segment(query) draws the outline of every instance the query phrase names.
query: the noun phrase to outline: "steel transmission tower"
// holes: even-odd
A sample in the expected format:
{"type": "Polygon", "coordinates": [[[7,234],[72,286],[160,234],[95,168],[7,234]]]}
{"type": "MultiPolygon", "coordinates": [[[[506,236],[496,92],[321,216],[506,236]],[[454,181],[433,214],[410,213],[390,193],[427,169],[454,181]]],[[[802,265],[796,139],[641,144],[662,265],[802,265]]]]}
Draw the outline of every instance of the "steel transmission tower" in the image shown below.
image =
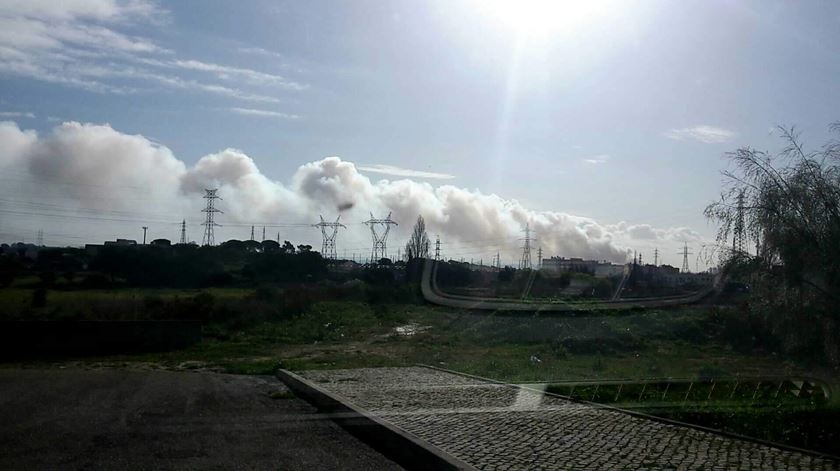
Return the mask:
{"type": "Polygon", "coordinates": [[[542,252],[541,245],[538,249],[538,260],[537,269],[540,270],[542,266],[542,252]]]}
{"type": "Polygon", "coordinates": [[[186,244],[186,225],[185,220],[182,220],[181,226],[180,239],[180,244],[186,244]]]}
{"type": "Polygon", "coordinates": [[[395,221],[391,220],[391,213],[389,212],[388,216],[383,219],[374,218],[372,214],[370,220],[363,222],[370,227],[373,244],[371,256],[371,262],[376,263],[383,258],[387,258],[387,250],[386,243],[389,232],[392,225],[398,225],[395,221]],[[377,231],[377,227],[382,228],[381,233],[377,231]]]}
{"type": "Polygon", "coordinates": [[[214,219],[215,213],[224,213],[215,207],[215,200],[222,198],[216,194],[219,189],[205,189],[205,194],[203,198],[206,199],[206,207],[201,211],[206,213],[206,218],[203,224],[205,226],[202,245],[207,246],[211,246],[215,245],[214,234],[214,228],[220,225],[215,222],[214,219]]]}
{"type": "Polygon", "coordinates": [[[322,257],[333,260],[337,259],[336,247],[335,242],[338,231],[340,227],[347,228],[343,224],[339,223],[340,214],[334,222],[326,222],[321,215],[319,224],[314,224],[313,227],[317,227],[321,229],[323,240],[321,252],[322,257]]]}
{"type": "Polygon", "coordinates": [[[744,191],[742,190],[739,194],[737,199],[736,218],[734,222],[733,233],[733,255],[741,254],[745,252],[745,235],[744,206],[744,191]]]}
{"type": "Polygon", "coordinates": [[[655,248],[654,253],[654,266],[658,266],[658,259],[659,255],[658,248],[655,248]]]}
{"type": "Polygon", "coordinates": [[[436,236],[435,249],[435,261],[439,261],[440,259],[440,240],[439,235],[436,236]]]}
{"type": "Polygon", "coordinates": [[[531,242],[535,242],[537,240],[530,236],[531,232],[528,224],[527,223],[524,230],[525,236],[522,240],[524,241],[522,257],[520,261],[519,268],[522,269],[529,269],[532,267],[531,252],[531,242]]]}
{"type": "Polygon", "coordinates": [[[682,255],[683,259],[681,271],[683,273],[690,273],[689,262],[688,256],[694,253],[689,251],[686,242],[683,249],[681,252],[678,252],[678,255],[682,255]]]}
{"type": "Polygon", "coordinates": [[[253,241],[255,240],[254,231],[254,225],[252,225],[251,228],[250,238],[249,240],[253,241]]]}

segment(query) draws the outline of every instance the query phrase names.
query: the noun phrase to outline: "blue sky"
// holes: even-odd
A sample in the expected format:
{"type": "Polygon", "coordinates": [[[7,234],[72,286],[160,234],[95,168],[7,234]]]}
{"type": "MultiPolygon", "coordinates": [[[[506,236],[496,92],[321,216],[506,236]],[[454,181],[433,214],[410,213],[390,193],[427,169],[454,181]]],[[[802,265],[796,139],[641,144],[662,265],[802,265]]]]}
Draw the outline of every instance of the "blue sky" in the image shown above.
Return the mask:
{"type": "Polygon", "coordinates": [[[370,180],[410,178],[436,187],[443,184],[514,200],[533,211],[555,211],[593,219],[604,225],[619,224],[691,229],[698,241],[712,239],[714,231],[702,217],[702,208],[719,194],[724,152],[746,145],[772,150],[781,144],[770,131],[777,124],[797,124],[807,142],[818,145],[827,138],[827,124],[840,119],[840,5],[835,2],[785,2],[685,1],[607,2],[589,12],[576,3],[547,7],[545,2],[512,2],[527,10],[523,20],[477,1],[241,1],[124,2],[105,0],[54,2],[0,1],[0,117],[44,136],[63,121],[111,125],[114,130],[162,144],[189,168],[204,156],[228,148],[243,150],[267,178],[287,184],[301,165],[335,155],[355,164],[370,180]]]}

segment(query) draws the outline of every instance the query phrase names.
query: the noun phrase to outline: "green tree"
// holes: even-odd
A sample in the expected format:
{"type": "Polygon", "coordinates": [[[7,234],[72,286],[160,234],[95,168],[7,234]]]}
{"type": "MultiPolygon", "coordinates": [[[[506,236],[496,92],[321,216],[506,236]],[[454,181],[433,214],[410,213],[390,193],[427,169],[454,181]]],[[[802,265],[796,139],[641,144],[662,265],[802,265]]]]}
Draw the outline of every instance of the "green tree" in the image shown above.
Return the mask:
{"type": "MultiPolygon", "coordinates": [[[[735,168],[724,172],[725,188],[719,201],[710,204],[705,211],[705,215],[719,224],[718,241],[721,247],[729,247],[727,242],[740,225],[748,238],[757,243],[758,249],[754,257],[747,252],[738,254],[730,248],[728,268],[733,271],[737,269],[762,276],[767,282],[783,284],[804,294],[803,301],[815,300],[833,305],[840,305],[840,193],[840,141],[833,140],[814,152],[806,150],[794,128],[779,128],[787,146],[776,155],[746,147],[727,154],[735,168]]],[[[830,126],[833,132],[840,133],[840,122],[830,126]]]]}
{"type": "Polygon", "coordinates": [[[416,258],[428,258],[430,242],[426,231],[424,218],[420,214],[414,227],[410,238],[405,247],[405,252],[408,259],[412,260],[416,258]]]}

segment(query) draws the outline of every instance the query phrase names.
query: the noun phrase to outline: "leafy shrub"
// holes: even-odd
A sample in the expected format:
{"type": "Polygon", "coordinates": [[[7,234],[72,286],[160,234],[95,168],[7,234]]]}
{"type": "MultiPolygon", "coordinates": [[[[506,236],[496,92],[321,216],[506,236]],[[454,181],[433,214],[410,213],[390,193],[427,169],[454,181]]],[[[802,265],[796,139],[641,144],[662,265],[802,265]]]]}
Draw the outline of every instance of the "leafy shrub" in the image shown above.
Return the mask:
{"type": "Polygon", "coordinates": [[[47,295],[48,291],[43,288],[37,288],[32,292],[31,305],[32,308],[42,308],[46,306],[47,299],[47,295]]]}

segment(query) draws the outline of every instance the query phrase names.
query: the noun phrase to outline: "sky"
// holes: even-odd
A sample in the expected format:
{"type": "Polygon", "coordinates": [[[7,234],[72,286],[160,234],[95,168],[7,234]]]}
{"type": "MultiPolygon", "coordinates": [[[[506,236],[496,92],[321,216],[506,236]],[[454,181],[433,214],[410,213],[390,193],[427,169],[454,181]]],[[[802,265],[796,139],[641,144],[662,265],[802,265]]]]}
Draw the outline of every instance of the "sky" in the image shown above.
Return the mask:
{"type": "Polygon", "coordinates": [[[546,255],[625,261],[636,250],[650,263],[657,248],[660,262],[681,266],[680,247],[690,246],[693,271],[706,265],[695,257],[714,241],[715,227],[702,216],[703,208],[719,196],[726,153],[744,145],[772,151],[783,147],[774,126],[796,125],[806,143],[816,147],[828,139],[828,124],[840,120],[840,3],[729,0],[558,2],[536,0],[322,1],[238,1],[0,0],[0,242],[35,241],[40,229],[48,245],[80,245],[119,237],[142,239],[141,225],[149,226],[149,238],[179,239],[178,221],[187,220],[189,240],[202,241],[203,188],[220,188],[217,240],[250,238],[250,225],[267,226],[267,237],[320,246],[317,217],[345,222],[337,241],[339,255],[362,257],[370,253],[370,231],[363,221],[390,213],[399,224],[389,237],[389,253],[404,244],[418,213],[425,217],[432,239],[439,234],[445,256],[486,261],[500,251],[503,263],[517,264],[526,223],[546,255]]]}

